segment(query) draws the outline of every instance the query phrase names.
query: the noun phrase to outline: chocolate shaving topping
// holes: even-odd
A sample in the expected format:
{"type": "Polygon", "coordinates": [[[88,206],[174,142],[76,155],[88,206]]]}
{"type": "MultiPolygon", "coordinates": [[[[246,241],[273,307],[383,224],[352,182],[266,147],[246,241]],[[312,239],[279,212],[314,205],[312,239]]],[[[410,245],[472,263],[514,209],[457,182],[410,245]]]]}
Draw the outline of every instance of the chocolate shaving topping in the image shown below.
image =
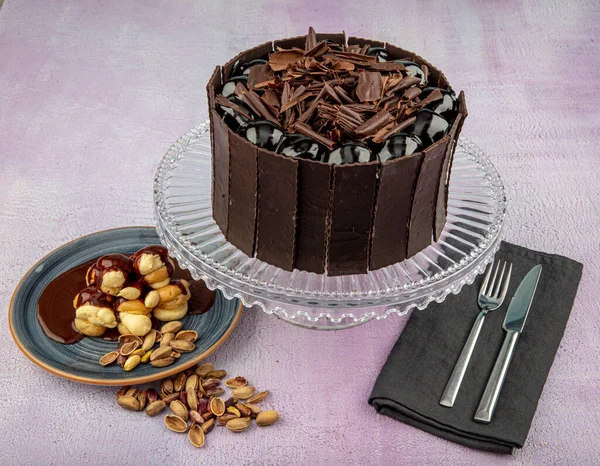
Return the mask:
{"type": "Polygon", "coordinates": [[[331,150],[335,147],[335,143],[321,135],[313,131],[309,126],[299,122],[295,122],[294,128],[300,133],[306,136],[311,137],[331,150]]]}
{"type": "Polygon", "coordinates": [[[379,100],[381,94],[382,82],[381,74],[378,72],[371,72],[365,71],[360,73],[359,72],[358,83],[356,89],[356,94],[361,102],[367,102],[379,100]]]}
{"type": "Polygon", "coordinates": [[[386,131],[381,134],[377,133],[373,139],[374,142],[379,143],[384,141],[391,136],[402,131],[412,125],[416,119],[416,117],[412,117],[395,126],[393,126],[386,131]]]}
{"type": "Polygon", "coordinates": [[[268,64],[259,64],[251,67],[248,77],[248,87],[251,89],[255,89],[265,87],[275,82],[274,77],[274,73],[268,64]]]}
{"type": "Polygon", "coordinates": [[[371,45],[364,43],[351,45],[328,43],[323,40],[319,42],[315,30],[311,27],[302,48],[278,46],[268,57],[268,64],[257,64],[250,68],[247,84],[238,82],[233,93],[242,100],[252,112],[222,96],[216,96],[216,102],[220,105],[231,109],[249,119],[264,119],[278,126],[283,132],[304,134],[331,149],[348,141],[374,142],[379,143],[409,127],[415,120],[414,114],[427,105],[443,97],[439,89],[434,89],[421,99],[422,91],[428,84],[429,71],[426,65],[421,66],[425,80],[409,75],[404,65],[393,60],[401,58],[413,58],[395,56],[388,61],[379,62],[376,56],[366,55],[371,45]]]}
{"type": "Polygon", "coordinates": [[[356,134],[361,137],[369,136],[375,133],[379,129],[394,120],[394,117],[385,109],[380,111],[368,120],[355,129],[356,134]]]}
{"type": "Polygon", "coordinates": [[[252,116],[247,113],[246,110],[220,94],[215,96],[216,102],[225,107],[231,108],[234,111],[248,119],[252,119],[252,116]]]}

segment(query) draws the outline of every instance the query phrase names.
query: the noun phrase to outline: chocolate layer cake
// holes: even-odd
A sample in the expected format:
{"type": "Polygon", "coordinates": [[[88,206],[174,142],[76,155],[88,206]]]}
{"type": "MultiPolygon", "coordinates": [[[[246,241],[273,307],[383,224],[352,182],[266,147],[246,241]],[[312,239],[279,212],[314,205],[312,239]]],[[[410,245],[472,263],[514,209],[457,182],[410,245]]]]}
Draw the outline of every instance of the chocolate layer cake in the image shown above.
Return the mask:
{"type": "Polygon", "coordinates": [[[316,34],[311,27],[307,35],[265,43],[241,53],[224,65],[216,68],[208,84],[213,165],[213,216],[226,238],[247,255],[289,271],[296,269],[331,275],[360,274],[396,263],[414,255],[438,239],[446,221],[448,183],[456,141],[467,113],[463,92],[457,97],[442,73],[419,56],[390,44],[337,34],[316,34]]]}

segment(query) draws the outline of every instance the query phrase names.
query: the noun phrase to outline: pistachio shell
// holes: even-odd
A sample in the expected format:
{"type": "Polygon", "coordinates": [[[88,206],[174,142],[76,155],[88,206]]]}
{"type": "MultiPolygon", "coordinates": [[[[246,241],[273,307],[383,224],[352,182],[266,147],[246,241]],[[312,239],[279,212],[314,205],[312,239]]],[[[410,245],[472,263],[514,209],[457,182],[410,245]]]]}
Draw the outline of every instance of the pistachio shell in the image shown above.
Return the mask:
{"type": "Polygon", "coordinates": [[[205,440],[205,435],[203,430],[200,425],[194,424],[188,432],[188,437],[190,441],[195,447],[199,448],[204,446],[205,440]]]}
{"type": "Polygon", "coordinates": [[[231,393],[234,398],[241,399],[248,399],[252,397],[255,392],[255,387],[251,386],[243,386],[245,387],[240,387],[233,389],[231,393]]]}
{"type": "Polygon", "coordinates": [[[235,388],[245,386],[249,383],[248,382],[246,378],[240,376],[233,378],[229,379],[225,382],[226,386],[233,388],[235,388]]]}
{"type": "Polygon", "coordinates": [[[99,361],[101,366],[106,366],[116,361],[119,355],[119,352],[115,351],[111,351],[113,352],[108,353],[101,357],[99,361]]]}
{"type": "Polygon", "coordinates": [[[148,399],[146,390],[143,390],[138,393],[137,397],[136,397],[140,405],[139,409],[140,411],[144,409],[146,407],[147,401],[148,399]]]}
{"type": "Polygon", "coordinates": [[[166,403],[162,400],[158,400],[151,402],[146,408],[146,414],[151,417],[158,415],[166,406],[166,403]]]}
{"type": "Polygon", "coordinates": [[[182,391],[186,385],[187,376],[186,376],[185,372],[180,372],[175,378],[173,381],[174,391],[182,391]]]}
{"type": "Polygon", "coordinates": [[[198,398],[195,390],[188,390],[186,392],[187,400],[187,404],[191,410],[198,410],[198,398]]]}
{"type": "Polygon", "coordinates": [[[179,321],[172,321],[164,324],[161,329],[161,332],[163,335],[167,333],[172,333],[174,334],[178,332],[182,327],[182,323],[179,321]]]}
{"type": "Polygon", "coordinates": [[[230,431],[235,432],[240,432],[244,431],[250,426],[250,422],[251,422],[250,418],[236,418],[229,420],[226,424],[226,426],[230,431]]]}
{"type": "Polygon", "coordinates": [[[160,387],[160,393],[165,396],[170,394],[173,393],[173,382],[170,378],[166,378],[161,380],[160,387]]]}
{"type": "Polygon", "coordinates": [[[186,391],[191,389],[196,390],[198,386],[198,376],[194,374],[188,377],[186,381],[185,387],[186,391]]]}
{"type": "Polygon", "coordinates": [[[215,370],[210,372],[209,372],[206,377],[206,378],[213,379],[222,379],[227,375],[226,371],[222,370],[215,370]]]}
{"type": "Polygon", "coordinates": [[[181,418],[175,415],[166,415],[164,421],[166,426],[171,430],[178,433],[183,433],[187,431],[187,423],[181,418]]]}
{"type": "Polygon", "coordinates": [[[225,406],[224,402],[220,397],[216,397],[211,399],[210,404],[209,404],[211,412],[216,416],[222,416],[225,412],[225,406]]]}
{"type": "Polygon", "coordinates": [[[265,391],[261,392],[252,396],[246,401],[253,404],[258,403],[262,401],[266,398],[269,393],[268,389],[265,391]]]}
{"type": "Polygon", "coordinates": [[[132,334],[124,334],[119,336],[118,341],[119,343],[123,343],[134,342],[134,341],[138,342],[139,346],[141,346],[143,342],[141,338],[139,336],[132,334]]]}
{"type": "Polygon", "coordinates": [[[188,411],[187,409],[182,402],[178,400],[173,400],[169,405],[170,410],[177,416],[181,418],[185,421],[189,420],[188,419],[188,411]]]}
{"type": "Polygon", "coordinates": [[[122,408],[133,411],[138,411],[140,406],[139,402],[135,397],[127,395],[122,395],[117,398],[117,402],[122,408]]]}
{"type": "Polygon", "coordinates": [[[129,386],[124,386],[119,389],[119,390],[115,395],[116,398],[118,398],[118,397],[126,394],[127,392],[131,387],[129,386]]]}
{"type": "Polygon", "coordinates": [[[141,344],[136,341],[129,341],[131,342],[124,343],[121,348],[120,350],[120,354],[124,356],[128,356],[132,354],[140,345],[141,344]]]}
{"type": "Polygon", "coordinates": [[[256,426],[262,427],[269,426],[274,424],[278,421],[280,416],[278,412],[273,410],[266,410],[261,412],[260,412],[256,418],[256,426]]]}
{"type": "Polygon", "coordinates": [[[192,330],[181,330],[176,334],[175,339],[176,340],[181,340],[188,341],[192,343],[196,341],[198,337],[198,333],[196,331],[192,330]]]}

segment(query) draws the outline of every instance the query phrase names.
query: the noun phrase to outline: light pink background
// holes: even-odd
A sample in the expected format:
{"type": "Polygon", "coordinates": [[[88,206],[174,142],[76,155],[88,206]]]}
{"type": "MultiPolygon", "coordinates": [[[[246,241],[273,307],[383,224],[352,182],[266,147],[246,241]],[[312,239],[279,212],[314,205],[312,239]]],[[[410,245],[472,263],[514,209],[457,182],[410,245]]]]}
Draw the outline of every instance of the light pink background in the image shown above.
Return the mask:
{"type": "Polygon", "coordinates": [[[282,411],[281,423],[267,430],[254,429],[240,436],[220,429],[210,435],[203,451],[192,448],[186,437],[168,433],[161,420],[122,411],[114,402],[115,389],[78,385],[45,373],[26,360],[10,341],[6,318],[0,319],[3,346],[0,367],[0,464],[345,464],[597,464],[600,460],[599,427],[600,273],[600,202],[600,80],[600,12],[597,2],[439,1],[401,3],[394,0],[376,2],[311,0],[285,4],[266,0],[224,1],[51,1],[43,2],[7,0],[0,11],[0,308],[6,312],[11,294],[22,274],[47,252],[81,235],[111,227],[152,224],[152,181],[155,167],[171,143],[207,116],[205,84],[215,65],[223,63],[239,51],[271,39],[303,34],[310,23],[319,31],[341,31],[388,41],[421,54],[444,71],[455,89],[465,90],[470,112],[463,133],[489,153],[507,185],[510,215],[504,238],[527,247],[567,255],[586,264],[574,310],[538,408],[526,446],[511,457],[488,454],[454,444],[376,414],[366,403],[375,378],[406,321],[393,317],[350,330],[324,333],[296,328],[257,311],[246,312],[234,334],[210,360],[233,375],[244,374],[259,387],[273,390],[267,405],[282,411]]]}

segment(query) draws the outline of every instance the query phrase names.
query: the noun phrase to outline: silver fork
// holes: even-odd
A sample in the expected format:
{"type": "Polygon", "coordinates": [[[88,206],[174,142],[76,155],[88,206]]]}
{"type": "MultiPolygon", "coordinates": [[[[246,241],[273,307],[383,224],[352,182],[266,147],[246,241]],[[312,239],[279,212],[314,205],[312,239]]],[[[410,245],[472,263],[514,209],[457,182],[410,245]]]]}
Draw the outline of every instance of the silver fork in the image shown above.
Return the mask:
{"type": "Polygon", "coordinates": [[[500,275],[498,276],[500,268],[500,260],[496,265],[493,277],[490,283],[490,278],[494,265],[493,261],[490,265],[479,291],[478,300],[478,305],[481,310],[474,323],[468,338],[458,359],[454,369],[445,388],[439,403],[444,406],[448,407],[452,407],[454,403],[482,327],[487,313],[492,311],[500,307],[506,295],[511,276],[512,268],[512,264],[508,263],[508,271],[505,278],[504,277],[508,262],[504,262],[500,275]]]}

